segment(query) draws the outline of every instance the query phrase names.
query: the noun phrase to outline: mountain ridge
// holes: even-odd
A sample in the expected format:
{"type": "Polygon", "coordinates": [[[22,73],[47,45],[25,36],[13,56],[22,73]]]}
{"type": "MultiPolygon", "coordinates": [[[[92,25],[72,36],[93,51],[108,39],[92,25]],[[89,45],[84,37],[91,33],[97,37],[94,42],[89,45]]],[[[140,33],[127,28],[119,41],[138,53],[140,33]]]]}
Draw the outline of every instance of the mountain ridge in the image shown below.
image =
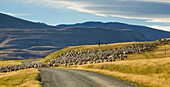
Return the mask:
{"type": "Polygon", "coordinates": [[[97,44],[97,42],[101,41],[101,44],[105,44],[121,42],[143,41],[147,41],[147,39],[135,31],[131,30],[117,30],[98,28],[80,28],[73,27],[75,28],[70,28],[62,30],[60,29],[0,29],[0,60],[2,59],[11,60],[26,59],[30,59],[43,58],[49,54],[55,51],[63,48],[68,46],[85,45],[93,45],[97,44]]]}
{"type": "Polygon", "coordinates": [[[103,28],[118,29],[129,29],[134,30],[139,33],[144,35],[147,39],[152,41],[155,40],[165,38],[170,38],[170,32],[156,29],[145,26],[135,25],[131,25],[123,23],[115,22],[105,22],[107,23],[99,22],[86,22],[84,23],[71,24],[67,25],[65,24],[57,25],[58,28],[74,27],[98,27],[103,28]]]}
{"type": "Polygon", "coordinates": [[[149,29],[146,27],[135,26],[122,23],[114,22],[103,23],[101,22],[91,22],[79,23],[72,25],[64,25],[50,26],[46,24],[27,21],[21,19],[6,15],[0,14],[0,60],[3,59],[9,60],[26,59],[30,59],[43,58],[49,54],[50,54],[55,51],[69,46],[84,45],[94,45],[98,43],[96,42],[101,42],[102,44],[111,43],[125,42],[142,41],[147,41],[155,39],[167,38],[169,37],[170,39],[170,32],[160,31],[152,29],[149,29]],[[146,36],[149,34],[151,38],[146,36]],[[136,31],[139,30],[141,31],[136,31]]]}
{"type": "Polygon", "coordinates": [[[4,14],[0,13],[0,28],[6,28],[23,29],[50,29],[48,28],[60,29],[70,27],[94,27],[101,28],[118,29],[130,29],[135,31],[143,35],[149,40],[151,41],[164,38],[170,38],[170,33],[169,31],[165,31],[152,28],[145,26],[137,25],[133,25],[117,22],[107,22],[105,23],[101,22],[97,22],[91,21],[82,23],[70,24],[62,24],[54,26],[52,26],[42,23],[37,23],[21,19],[14,17],[4,14]]]}
{"type": "Polygon", "coordinates": [[[38,23],[25,20],[15,17],[11,16],[6,14],[0,13],[0,21],[1,19],[0,24],[0,28],[7,28],[22,29],[42,29],[49,28],[53,28],[53,26],[50,26],[46,24],[42,23],[38,23]]]}

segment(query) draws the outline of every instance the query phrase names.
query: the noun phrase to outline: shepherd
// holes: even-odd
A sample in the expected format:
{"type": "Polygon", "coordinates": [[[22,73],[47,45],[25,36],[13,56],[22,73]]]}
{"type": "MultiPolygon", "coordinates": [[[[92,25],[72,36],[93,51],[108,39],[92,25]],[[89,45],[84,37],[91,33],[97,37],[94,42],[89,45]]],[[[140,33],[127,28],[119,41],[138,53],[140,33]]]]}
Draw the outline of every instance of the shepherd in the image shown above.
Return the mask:
{"type": "Polygon", "coordinates": [[[99,48],[100,46],[100,42],[98,42],[99,48]]]}

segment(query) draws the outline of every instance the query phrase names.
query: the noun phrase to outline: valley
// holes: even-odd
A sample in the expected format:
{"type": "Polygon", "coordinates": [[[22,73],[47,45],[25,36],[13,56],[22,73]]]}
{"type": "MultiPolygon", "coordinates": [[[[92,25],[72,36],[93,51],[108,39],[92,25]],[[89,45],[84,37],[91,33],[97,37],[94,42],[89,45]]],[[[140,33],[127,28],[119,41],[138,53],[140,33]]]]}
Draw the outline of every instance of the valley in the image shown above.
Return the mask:
{"type": "Polygon", "coordinates": [[[15,60],[32,59],[43,58],[49,54],[55,51],[63,48],[69,46],[81,45],[92,44],[97,44],[98,41],[101,41],[103,43],[120,42],[137,41],[143,41],[147,40],[146,38],[136,32],[129,30],[115,30],[99,28],[69,28],[65,29],[18,29],[0,29],[1,42],[0,43],[0,60],[15,60]],[[105,33],[108,35],[103,35],[103,33],[105,33]]]}
{"type": "Polygon", "coordinates": [[[33,22],[15,17],[7,14],[0,13],[0,60],[16,60],[31,59],[44,58],[55,51],[69,46],[86,45],[96,45],[99,41],[102,44],[118,43],[123,42],[133,42],[152,41],[165,38],[169,38],[170,36],[170,32],[168,31],[164,31],[144,26],[137,25],[133,25],[117,22],[100,22],[90,21],[82,23],[70,24],[59,24],[55,26],[48,25],[44,23],[37,22],[33,22]]]}
{"type": "Polygon", "coordinates": [[[43,86],[48,87],[58,86],[67,87],[130,87],[144,87],[142,86],[151,87],[170,87],[170,32],[139,25],[132,25],[124,23],[116,22],[103,22],[89,21],[81,23],[70,24],[66,24],[50,25],[44,23],[38,22],[33,22],[15,17],[4,13],[0,13],[0,87],[39,87],[43,86]]]}
{"type": "MultiPolygon", "coordinates": [[[[87,64],[79,65],[79,64],[71,66],[66,66],[59,65],[59,67],[43,68],[39,72],[34,72],[32,73],[27,76],[32,75],[31,79],[28,81],[32,83],[30,84],[29,85],[25,82],[23,84],[19,83],[17,83],[21,86],[28,87],[31,85],[35,87],[39,87],[41,83],[46,86],[53,85],[61,85],[59,81],[65,81],[61,83],[65,83],[65,87],[69,84],[74,86],[77,84],[75,83],[71,84],[66,82],[64,79],[68,79],[67,76],[62,76],[61,72],[62,73],[64,73],[69,76],[69,75],[74,76],[70,78],[70,80],[75,79],[73,80],[77,80],[77,76],[82,78],[79,78],[80,83],[78,84],[81,84],[82,79],[84,79],[93,80],[90,82],[87,81],[88,84],[85,85],[95,85],[93,84],[100,85],[100,86],[110,84],[109,82],[106,83],[102,81],[104,83],[96,82],[95,78],[101,78],[99,77],[107,78],[104,76],[105,77],[101,76],[104,75],[109,76],[109,79],[115,78],[114,79],[113,81],[116,81],[121,82],[119,86],[119,87],[123,87],[123,84],[126,84],[126,86],[131,85],[139,86],[160,87],[167,87],[170,85],[169,82],[169,76],[170,52],[170,45],[168,44],[161,44],[156,47],[158,48],[148,51],[141,52],[137,54],[127,54],[128,58],[125,58],[125,60],[122,60],[116,59],[116,61],[109,61],[111,62],[106,61],[98,63],[87,64]],[[36,78],[35,73],[37,74],[41,72],[43,76],[42,81],[43,82],[39,82],[33,83],[32,82],[34,76],[36,78]],[[95,77],[95,73],[98,73],[100,74],[96,77],[95,77]],[[50,79],[51,74],[48,73],[53,73],[51,78],[54,78],[50,79]],[[89,76],[92,74],[93,78],[89,76]],[[86,75],[87,73],[91,74],[89,75],[86,75]],[[165,51],[165,47],[166,49],[166,54],[165,51]],[[55,79],[56,78],[61,78],[59,79],[55,79]],[[91,73],[92,72],[96,72],[94,73],[91,73]],[[85,71],[91,71],[89,72],[85,71]],[[76,71],[79,70],[81,71],[76,71]],[[94,83],[92,82],[95,81],[94,83]]],[[[98,45],[91,45],[73,46],[62,49],[55,52],[47,56],[46,58],[35,61],[38,62],[47,62],[60,55],[70,50],[81,50],[79,49],[86,50],[90,50],[94,49],[97,50],[101,49],[104,50],[108,50],[116,48],[123,48],[130,45],[135,44],[144,44],[159,43],[158,39],[157,41],[149,42],[136,42],[118,43],[110,44],[106,45],[104,44],[99,47],[98,45]]],[[[27,70],[27,72],[32,70],[34,69],[23,69],[25,70],[13,71],[15,72],[2,73],[1,77],[2,76],[6,76],[8,75],[10,76],[14,73],[22,72],[26,70],[27,70]]],[[[4,82],[6,78],[2,77],[3,82],[0,85],[4,86],[4,85],[8,86],[12,84],[12,83],[7,85],[4,82]]],[[[9,81],[13,81],[16,79],[11,79],[15,77],[9,77],[7,78],[11,80],[9,81]]],[[[12,62],[20,65],[19,61],[11,61],[12,62]]],[[[22,80],[23,77],[20,77],[21,81],[25,81],[26,80],[22,80]]],[[[10,60],[6,63],[9,63],[10,65],[10,60]]],[[[24,60],[27,61],[31,61],[29,60],[24,60]]],[[[14,85],[17,86],[19,85],[14,85]]]]}

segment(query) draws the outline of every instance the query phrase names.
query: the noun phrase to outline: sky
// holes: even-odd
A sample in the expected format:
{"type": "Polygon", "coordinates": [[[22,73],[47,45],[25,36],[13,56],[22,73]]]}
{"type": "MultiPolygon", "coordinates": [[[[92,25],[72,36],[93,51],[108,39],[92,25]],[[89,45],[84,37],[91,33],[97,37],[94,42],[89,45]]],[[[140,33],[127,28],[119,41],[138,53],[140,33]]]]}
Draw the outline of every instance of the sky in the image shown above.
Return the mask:
{"type": "Polygon", "coordinates": [[[39,22],[44,23],[51,25],[68,24],[81,23],[89,21],[111,22],[118,22],[136,25],[139,25],[146,26],[166,31],[170,31],[170,0],[0,0],[0,13],[4,13],[10,15],[23,19],[35,22],[39,22]]]}

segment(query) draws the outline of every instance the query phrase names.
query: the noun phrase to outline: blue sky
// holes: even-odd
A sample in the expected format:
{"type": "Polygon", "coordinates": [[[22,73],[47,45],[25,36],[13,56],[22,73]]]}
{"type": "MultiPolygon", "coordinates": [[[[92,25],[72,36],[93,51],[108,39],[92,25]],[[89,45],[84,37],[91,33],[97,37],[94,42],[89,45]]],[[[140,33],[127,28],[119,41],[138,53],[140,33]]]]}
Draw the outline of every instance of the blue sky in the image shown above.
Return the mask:
{"type": "Polygon", "coordinates": [[[1,0],[0,5],[0,11],[1,13],[5,13],[19,18],[36,22],[42,22],[51,25],[66,24],[83,23],[81,22],[91,21],[112,22],[121,22],[131,24],[147,26],[163,30],[170,31],[170,0],[1,0]]]}

